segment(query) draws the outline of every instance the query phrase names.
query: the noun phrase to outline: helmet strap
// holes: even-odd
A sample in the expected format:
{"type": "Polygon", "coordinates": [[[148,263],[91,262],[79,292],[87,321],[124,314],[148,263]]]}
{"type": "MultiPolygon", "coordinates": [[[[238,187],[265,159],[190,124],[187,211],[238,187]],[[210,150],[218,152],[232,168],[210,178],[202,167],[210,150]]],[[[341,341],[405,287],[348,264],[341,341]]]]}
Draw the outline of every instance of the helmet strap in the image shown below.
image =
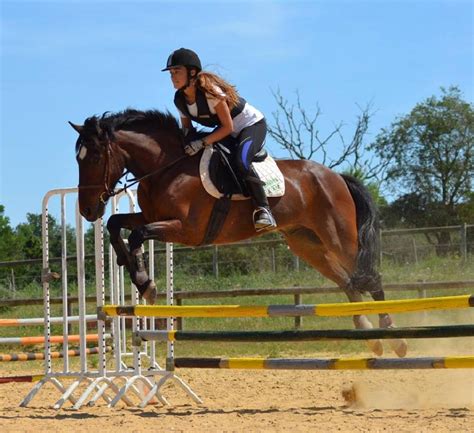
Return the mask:
{"type": "Polygon", "coordinates": [[[191,85],[191,81],[192,79],[196,79],[197,75],[197,72],[193,77],[191,74],[191,68],[186,68],[187,72],[187,79],[186,84],[179,89],[180,91],[184,91],[185,90],[191,85]]]}

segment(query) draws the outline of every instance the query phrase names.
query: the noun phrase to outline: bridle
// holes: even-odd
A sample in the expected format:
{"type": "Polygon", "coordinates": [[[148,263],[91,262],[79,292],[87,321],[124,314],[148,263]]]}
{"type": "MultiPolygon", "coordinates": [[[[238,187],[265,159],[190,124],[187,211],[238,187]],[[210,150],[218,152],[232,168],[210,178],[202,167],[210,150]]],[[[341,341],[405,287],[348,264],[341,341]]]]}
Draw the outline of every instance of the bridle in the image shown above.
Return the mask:
{"type": "MultiPolygon", "coordinates": [[[[112,151],[111,148],[112,141],[109,137],[107,140],[105,156],[105,166],[103,184],[85,185],[78,184],[78,190],[103,188],[104,190],[99,197],[100,202],[105,205],[109,199],[125,191],[145,179],[152,176],[165,171],[187,157],[187,154],[183,155],[167,165],[142,176],[138,178],[130,179],[125,180],[125,184],[122,188],[116,189],[109,187],[110,175],[110,163],[112,151]]],[[[129,173],[131,172],[127,169],[114,184],[121,183],[121,179],[129,173]]]]}
{"type": "MultiPolygon", "coordinates": [[[[101,184],[87,185],[83,185],[79,184],[78,187],[79,190],[104,188],[104,191],[100,194],[99,199],[102,204],[106,204],[109,198],[117,194],[117,193],[109,188],[110,169],[111,149],[111,140],[107,139],[106,149],[105,156],[105,166],[103,183],[101,184]]],[[[125,173],[118,179],[120,180],[126,173],[125,173]]]]}

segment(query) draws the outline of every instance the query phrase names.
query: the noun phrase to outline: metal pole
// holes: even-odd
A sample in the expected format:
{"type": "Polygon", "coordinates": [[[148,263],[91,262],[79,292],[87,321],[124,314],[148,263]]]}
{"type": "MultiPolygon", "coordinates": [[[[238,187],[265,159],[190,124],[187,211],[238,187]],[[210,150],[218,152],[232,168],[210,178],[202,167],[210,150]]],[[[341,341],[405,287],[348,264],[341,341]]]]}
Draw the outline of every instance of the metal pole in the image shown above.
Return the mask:
{"type": "Polygon", "coordinates": [[[49,266],[49,243],[48,204],[50,195],[48,194],[43,198],[42,211],[42,232],[43,254],[43,287],[44,309],[44,323],[45,349],[45,375],[49,374],[52,370],[51,359],[51,343],[50,339],[51,335],[51,329],[50,318],[51,314],[50,309],[50,298],[49,275],[50,271],[49,266]]]}
{"type": "Polygon", "coordinates": [[[86,323],[85,318],[86,312],[85,291],[86,291],[85,284],[85,260],[84,241],[83,222],[79,210],[79,203],[77,200],[76,205],[76,242],[77,264],[78,301],[79,307],[79,325],[80,345],[79,345],[81,354],[80,357],[80,363],[81,373],[87,373],[87,363],[85,350],[86,348],[86,323]]]}
{"type": "MultiPolygon", "coordinates": [[[[103,222],[102,218],[95,222],[94,227],[95,262],[96,276],[96,297],[97,307],[103,306],[105,302],[105,271],[104,248],[103,222]]],[[[106,371],[106,359],[105,354],[106,350],[105,339],[105,322],[98,319],[97,324],[99,361],[98,370],[101,376],[104,376],[106,371]]]]}
{"type": "MultiPolygon", "coordinates": [[[[155,278],[155,272],[154,249],[154,240],[148,240],[148,249],[149,271],[149,275],[154,282],[155,278]]],[[[149,353],[146,349],[147,354],[149,354],[150,361],[151,367],[156,367],[156,342],[150,342],[149,353]]],[[[151,318],[149,321],[149,330],[155,330],[155,318],[151,318]]],[[[145,317],[145,328],[147,320],[145,317]]]]}
{"type": "MultiPolygon", "coordinates": [[[[166,243],[166,277],[167,299],[167,305],[174,305],[174,296],[173,255],[173,243],[166,243]]],[[[174,342],[167,342],[167,348],[166,371],[174,371],[174,342]]],[[[168,332],[173,331],[174,329],[174,317],[167,318],[167,328],[168,332]]]]}
{"type": "Polygon", "coordinates": [[[68,342],[68,335],[71,331],[72,325],[68,323],[67,318],[70,314],[70,306],[68,302],[67,270],[67,256],[66,225],[66,208],[65,195],[63,192],[60,197],[61,199],[61,280],[63,303],[63,335],[64,341],[62,350],[63,352],[63,372],[69,372],[69,360],[68,353],[69,349],[68,342]]]}

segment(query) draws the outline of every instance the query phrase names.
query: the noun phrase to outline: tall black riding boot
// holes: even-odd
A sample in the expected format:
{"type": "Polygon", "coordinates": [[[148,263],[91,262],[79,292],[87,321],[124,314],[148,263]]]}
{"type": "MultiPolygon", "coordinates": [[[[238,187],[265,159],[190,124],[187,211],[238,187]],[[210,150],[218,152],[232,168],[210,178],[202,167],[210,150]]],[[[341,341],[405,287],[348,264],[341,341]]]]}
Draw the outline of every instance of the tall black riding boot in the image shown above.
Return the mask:
{"type": "Polygon", "coordinates": [[[253,219],[256,232],[264,230],[272,229],[277,227],[276,222],[271,212],[266,194],[263,187],[263,183],[259,178],[256,172],[252,168],[246,179],[246,183],[250,194],[256,207],[253,213],[253,219]]]}

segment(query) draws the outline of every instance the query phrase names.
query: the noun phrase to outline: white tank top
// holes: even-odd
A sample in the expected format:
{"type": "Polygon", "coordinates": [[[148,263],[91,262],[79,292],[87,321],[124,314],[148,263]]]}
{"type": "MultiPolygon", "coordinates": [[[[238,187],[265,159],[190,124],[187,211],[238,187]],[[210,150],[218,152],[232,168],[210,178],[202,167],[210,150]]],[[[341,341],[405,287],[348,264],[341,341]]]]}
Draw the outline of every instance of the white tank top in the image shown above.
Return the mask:
{"type": "MultiPolygon", "coordinates": [[[[233,118],[233,130],[231,135],[236,138],[243,129],[256,123],[264,118],[263,114],[253,106],[246,102],[242,111],[237,116],[233,118]]],[[[206,99],[211,113],[216,114],[215,107],[223,100],[214,97],[208,93],[206,93],[206,99]]],[[[187,104],[187,108],[192,116],[197,116],[198,112],[196,103],[191,104],[187,104]]],[[[216,86],[216,90],[224,97],[225,95],[220,88],[216,86]]],[[[179,111],[178,109],[180,117],[189,117],[179,111]]]]}

